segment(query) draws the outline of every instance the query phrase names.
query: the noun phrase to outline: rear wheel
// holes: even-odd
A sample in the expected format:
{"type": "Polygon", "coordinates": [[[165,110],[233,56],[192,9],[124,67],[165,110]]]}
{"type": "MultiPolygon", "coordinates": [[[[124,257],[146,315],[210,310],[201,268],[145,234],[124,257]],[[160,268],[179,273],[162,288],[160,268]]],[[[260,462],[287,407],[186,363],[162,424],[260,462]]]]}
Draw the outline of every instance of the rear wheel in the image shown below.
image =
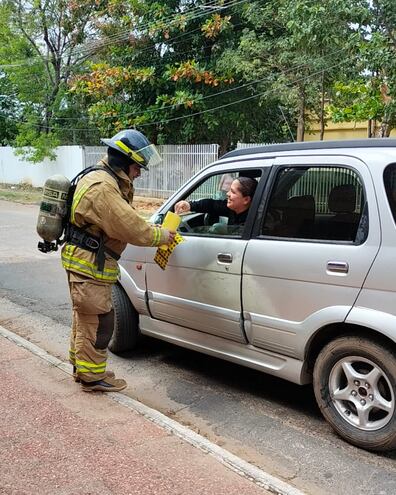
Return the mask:
{"type": "Polygon", "coordinates": [[[395,405],[396,385],[396,354],[384,346],[369,339],[352,336],[346,336],[333,341],[323,348],[316,361],[313,375],[315,397],[323,415],[339,435],[351,443],[365,449],[381,451],[390,450],[396,448],[396,409],[395,405]]]}
{"type": "Polygon", "coordinates": [[[134,349],[137,345],[140,333],[139,330],[139,316],[125,292],[119,284],[115,284],[112,289],[112,297],[114,312],[114,331],[108,347],[114,354],[134,349]]]}

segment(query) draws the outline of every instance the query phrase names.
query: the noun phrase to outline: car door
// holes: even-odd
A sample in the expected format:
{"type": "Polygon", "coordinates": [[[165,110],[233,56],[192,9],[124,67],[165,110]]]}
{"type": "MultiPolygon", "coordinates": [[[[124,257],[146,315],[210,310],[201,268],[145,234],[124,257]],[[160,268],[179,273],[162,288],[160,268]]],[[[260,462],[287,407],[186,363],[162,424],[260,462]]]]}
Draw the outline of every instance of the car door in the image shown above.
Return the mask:
{"type": "MultiPolygon", "coordinates": [[[[221,233],[209,225],[202,225],[203,215],[191,215],[184,221],[190,224],[189,231],[181,227],[185,241],[178,245],[170,257],[165,272],[153,261],[155,250],[148,250],[146,269],[146,279],[149,310],[153,318],[186,328],[238,342],[244,343],[246,340],[241,322],[241,278],[242,262],[247,243],[241,228],[238,233],[221,233]]],[[[209,197],[216,198],[224,192],[213,185],[225,185],[224,173],[235,175],[235,170],[230,170],[206,177],[201,181],[200,186],[177,199],[209,197]]],[[[254,212],[250,210],[248,221],[253,222],[254,212]]],[[[220,225],[224,219],[218,218],[216,224],[220,225]]]]}
{"type": "Polygon", "coordinates": [[[378,213],[372,180],[367,166],[355,158],[338,156],[304,157],[288,157],[276,159],[267,192],[268,199],[264,198],[266,212],[256,225],[256,237],[249,241],[244,258],[242,284],[243,311],[247,339],[255,346],[303,360],[305,346],[311,335],[321,327],[344,320],[355,302],[380,245],[380,233],[378,213]]]}

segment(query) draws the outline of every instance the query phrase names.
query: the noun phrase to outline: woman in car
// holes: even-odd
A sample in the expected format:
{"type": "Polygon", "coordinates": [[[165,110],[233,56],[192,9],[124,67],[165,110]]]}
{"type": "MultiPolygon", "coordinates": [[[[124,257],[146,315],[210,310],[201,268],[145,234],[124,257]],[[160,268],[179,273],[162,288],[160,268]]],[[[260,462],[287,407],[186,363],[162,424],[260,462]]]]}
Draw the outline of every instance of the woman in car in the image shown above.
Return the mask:
{"type": "Polygon", "coordinates": [[[233,181],[227,195],[227,199],[222,200],[210,199],[205,199],[194,201],[187,201],[183,200],[175,204],[174,211],[178,214],[187,213],[192,211],[199,213],[206,213],[212,216],[223,216],[228,218],[228,225],[241,225],[245,223],[248,213],[257,185],[257,180],[247,177],[241,176],[233,181]]]}

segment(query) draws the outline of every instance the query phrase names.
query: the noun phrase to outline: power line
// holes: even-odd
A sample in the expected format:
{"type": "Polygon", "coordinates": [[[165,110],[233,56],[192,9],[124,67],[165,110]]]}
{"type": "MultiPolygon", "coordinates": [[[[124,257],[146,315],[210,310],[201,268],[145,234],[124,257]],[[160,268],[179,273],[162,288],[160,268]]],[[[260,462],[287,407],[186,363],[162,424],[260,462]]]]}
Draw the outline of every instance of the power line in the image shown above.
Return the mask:
{"type": "Polygon", "coordinates": [[[293,134],[289,125],[289,124],[288,120],[287,120],[282,108],[279,104],[278,107],[281,112],[283,118],[285,122],[291,137],[292,141],[295,141],[293,134]]]}
{"type": "MultiPolygon", "coordinates": [[[[104,48],[113,44],[118,41],[122,41],[131,34],[131,30],[129,29],[108,37],[104,43],[99,40],[88,43],[88,46],[82,47],[74,52],[74,54],[79,53],[83,55],[86,50],[88,55],[98,48],[104,48]],[[90,43],[92,45],[92,49],[88,48],[90,43]]],[[[208,16],[208,10],[196,16],[194,11],[202,10],[198,7],[189,11],[188,10],[184,21],[187,23],[204,16],[208,16]]],[[[233,0],[225,6],[221,7],[215,7],[216,0],[212,3],[214,7],[211,13],[227,8],[228,9],[242,3],[246,3],[247,0],[233,0]]],[[[158,23],[165,23],[170,24],[184,14],[180,13],[164,19],[158,19],[158,23]]],[[[136,31],[144,31],[150,28],[154,23],[147,22],[147,23],[140,26],[137,26],[136,31]]],[[[153,48],[156,44],[163,43],[169,43],[170,40],[165,40],[153,44],[153,48]]],[[[184,36],[180,35],[174,39],[184,36]]]]}
{"type": "MultiPolygon", "coordinates": [[[[186,12],[181,11],[177,14],[173,14],[167,17],[159,18],[154,21],[148,21],[145,23],[139,25],[134,29],[137,30],[144,31],[155,25],[156,22],[161,23],[166,23],[168,24],[175,20],[182,15],[186,16],[186,22],[202,16],[208,15],[208,11],[203,13],[202,12],[201,6],[197,6],[192,9],[184,11],[186,12]],[[195,13],[201,11],[200,15],[196,16],[195,13]]],[[[227,5],[227,7],[216,5],[218,2],[218,0],[211,0],[207,5],[214,9],[210,12],[215,12],[218,10],[222,10],[225,8],[229,8],[234,3],[240,3],[247,0],[232,0],[232,3],[227,5]]],[[[125,39],[123,38],[131,33],[131,29],[125,29],[116,34],[108,36],[109,41],[120,39],[125,39]]]]}
{"type": "MultiPolygon", "coordinates": [[[[276,90],[273,89],[254,95],[232,102],[198,112],[184,116],[176,117],[172,118],[162,121],[153,122],[144,124],[140,124],[139,128],[140,127],[159,124],[163,124],[196,116],[224,108],[256,98],[262,96],[266,96],[270,94],[276,90]]],[[[294,84],[309,79],[314,76],[341,65],[345,62],[341,62],[325,69],[322,69],[304,78],[295,79],[294,84]]],[[[286,84],[287,87],[291,85],[286,84]]]]}
{"type": "MultiPolygon", "coordinates": [[[[104,48],[124,39],[131,34],[131,30],[130,29],[119,32],[115,35],[109,35],[104,43],[103,40],[96,40],[89,42],[84,46],[77,48],[73,51],[73,56],[83,55],[86,57],[93,53],[97,47],[104,48]],[[87,52],[86,56],[83,54],[87,52]]],[[[4,64],[0,64],[0,69],[7,68],[13,68],[27,66],[39,63],[45,62],[45,60],[50,61],[50,58],[40,57],[34,57],[26,61],[20,63],[4,64]]],[[[154,43],[151,46],[144,49],[136,50],[139,54],[147,52],[159,44],[168,44],[178,39],[200,30],[200,27],[160,42],[154,43]]],[[[248,0],[232,0],[232,2],[226,6],[219,6],[217,9],[215,6],[219,0],[212,0],[211,4],[205,4],[209,6],[213,5],[214,9],[211,13],[227,8],[227,9],[239,4],[246,2],[248,0]]],[[[185,21],[187,22],[203,16],[207,16],[210,12],[205,12],[197,16],[191,16],[185,21]]],[[[163,19],[158,20],[162,22],[169,22],[176,18],[179,14],[163,19]]],[[[148,22],[141,27],[137,26],[139,30],[143,31],[153,24],[148,22]]],[[[197,7],[191,10],[192,13],[201,9],[197,7]]]]}
{"type": "MultiPolygon", "coordinates": [[[[268,96],[277,91],[277,89],[272,89],[231,102],[190,114],[158,121],[140,124],[136,127],[145,127],[153,125],[162,124],[186,119],[205,114],[207,113],[225,108],[263,96],[268,96]]],[[[285,84],[286,87],[290,87],[297,83],[305,81],[317,75],[342,65],[347,62],[352,62],[349,60],[344,60],[340,62],[324,69],[323,68],[307,76],[296,79],[293,83],[285,84]]],[[[39,124],[35,125],[35,127],[51,130],[58,130],[58,127],[49,127],[39,124]]],[[[92,132],[97,132],[97,130],[89,129],[77,129],[67,128],[70,132],[71,130],[92,132]]],[[[352,58],[357,58],[357,54],[356,56],[352,58]]]]}
{"type": "MultiPolygon", "coordinates": [[[[265,81],[271,78],[273,76],[267,76],[262,78],[251,81],[238,86],[208,95],[202,97],[199,101],[205,100],[223,95],[227,93],[233,92],[265,81]]],[[[286,75],[292,72],[309,66],[306,62],[293,67],[287,70],[277,72],[277,75],[286,75]]],[[[179,107],[181,104],[173,104],[171,105],[167,105],[163,107],[154,109],[147,109],[146,112],[153,113],[161,112],[166,109],[179,107]]],[[[129,117],[142,114],[142,111],[138,111],[136,112],[132,112],[117,114],[117,118],[124,117],[129,117]]],[[[345,48],[342,48],[323,56],[322,58],[325,59],[333,56],[346,50],[345,48]]],[[[72,117],[57,117],[56,120],[79,120],[78,118],[72,117]]],[[[114,118],[114,116],[107,117],[110,119],[114,118]]]]}

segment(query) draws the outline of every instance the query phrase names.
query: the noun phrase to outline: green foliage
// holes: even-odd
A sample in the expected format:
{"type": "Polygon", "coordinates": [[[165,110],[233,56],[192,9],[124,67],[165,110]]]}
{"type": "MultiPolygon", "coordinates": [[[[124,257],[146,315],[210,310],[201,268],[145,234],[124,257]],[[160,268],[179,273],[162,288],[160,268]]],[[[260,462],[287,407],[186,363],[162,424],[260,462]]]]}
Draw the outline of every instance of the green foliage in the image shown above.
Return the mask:
{"type": "Polygon", "coordinates": [[[4,74],[0,74],[0,145],[5,146],[11,144],[18,132],[16,122],[16,118],[20,112],[20,109],[16,98],[14,89],[9,79],[4,74]]]}
{"type": "Polygon", "coordinates": [[[6,0],[0,3],[0,63],[14,87],[21,111],[15,118],[19,134],[14,143],[17,146],[28,146],[30,150],[26,155],[34,160],[42,156],[53,157],[52,147],[63,141],[65,137],[64,128],[59,122],[68,122],[64,116],[65,109],[76,108],[79,104],[70,100],[65,92],[65,85],[69,80],[72,70],[78,70],[78,63],[82,56],[81,45],[94,27],[90,25],[91,13],[102,12],[103,6],[102,2],[86,0],[79,1],[49,0],[45,2],[14,0],[6,0]]]}
{"type": "Polygon", "coordinates": [[[347,84],[340,82],[334,83],[332,103],[328,107],[328,111],[330,116],[334,122],[355,121],[360,121],[372,119],[379,119],[383,115],[384,109],[384,105],[381,99],[380,89],[369,82],[364,80],[356,80],[347,84]]]}
{"type": "Polygon", "coordinates": [[[329,113],[334,121],[353,121],[369,119],[377,123],[377,135],[381,137],[389,136],[390,131],[396,124],[396,3],[392,0],[378,0],[371,2],[365,2],[365,15],[359,27],[361,37],[359,47],[359,57],[354,72],[339,79],[334,86],[329,113]]]}
{"type": "Polygon", "coordinates": [[[336,121],[371,119],[378,121],[385,135],[395,123],[396,79],[396,2],[392,0],[266,0],[243,2],[234,6],[225,0],[219,0],[217,5],[225,9],[209,8],[204,0],[50,0],[44,3],[32,0],[4,0],[0,5],[0,62],[4,67],[9,88],[0,101],[0,141],[8,143],[18,134],[15,144],[29,148],[29,157],[51,156],[51,148],[57,144],[99,144],[99,136],[110,136],[122,128],[137,127],[155,142],[178,143],[219,142],[222,152],[241,141],[279,142],[294,138],[303,139],[312,121],[321,121],[323,127],[329,117],[336,121]],[[9,118],[14,104],[16,111],[12,124],[9,118]]]}
{"type": "Polygon", "coordinates": [[[114,37],[133,22],[134,28],[134,37],[121,47],[117,43],[109,44],[100,54],[101,62],[107,68],[99,75],[93,69],[75,78],[70,90],[84,100],[91,117],[98,125],[103,135],[108,135],[121,128],[135,126],[139,128],[155,141],[172,143],[187,142],[219,142],[224,150],[234,145],[239,139],[252,140],[266,132],[276,141],[285,139],[284,129],[278,118],[273,121],[268,120],[268,113],[279,114],[276,99],[254,97],[257,87],[246,87],[247,78],[240,66],[241,55],[234,56],[239,43],[243,42],[244,30],[252,24],[244,14],[247,3],[234,8],[215,12],[198,8],[203,3],[198,1],[183,2],[148,1],[142,2],[125,3],[125,11],[129,15],[115,15],[103,28],[107,35],[114,37]],[[120,80],[119,75],[126,71],[146,71],[151,76],[145,80],[120,80]]]}
{"type": "Polygon", "coordinates": [[[40,133],[30,121],[19,125],[19,133],[15,140],[15,144],[17,148],[15,152],[17,155],[21,156],[26,160],[36,163],[40,162],[47,158],[54,161],[56,158],[56,154],[54,150],[60,143],[56,134],[52,133],[40,133]]]}

